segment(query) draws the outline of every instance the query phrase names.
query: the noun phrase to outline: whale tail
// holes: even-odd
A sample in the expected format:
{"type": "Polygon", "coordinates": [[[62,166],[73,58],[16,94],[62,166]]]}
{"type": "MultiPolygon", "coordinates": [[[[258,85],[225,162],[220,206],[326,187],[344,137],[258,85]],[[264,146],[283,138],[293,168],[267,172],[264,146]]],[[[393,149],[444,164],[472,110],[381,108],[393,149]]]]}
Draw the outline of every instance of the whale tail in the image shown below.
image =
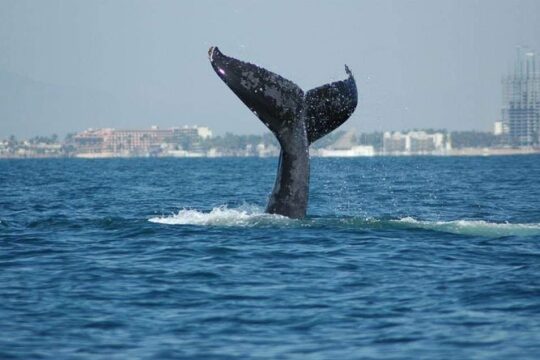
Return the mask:
{"type": "Polygon", "coordinates": [[[209,49],[210,62],[216,73],[240,99],[276,136],[281,146],[278,171],[275,184],[267,206],[267,212],[295,218],[304,218],[307,209],[309,186],[309,145],[335,129],[347,120],[356,108],[357,102],[357,91],[355,81],[349,69],[345,67],[348,79],[327,84],[304,93],[296,84],[276,74],[255,65],[226,56],[215,46],[209,49]]]}
{"type": "Polygon", "coordinates": [[[294,122],[301,121],[305,124],[308,145],[328,134],[345,122],[354,111],[357,105],[357,90],[355,81],[350,69],[346,66],[347,79],[327,84],[310,90],[305,93],[295,83],[256,65],[226,56],[216,47],[210,47],[209,56],[211,64],[217,74],[240,99],[276,136],[280,142],[294,122]]]}

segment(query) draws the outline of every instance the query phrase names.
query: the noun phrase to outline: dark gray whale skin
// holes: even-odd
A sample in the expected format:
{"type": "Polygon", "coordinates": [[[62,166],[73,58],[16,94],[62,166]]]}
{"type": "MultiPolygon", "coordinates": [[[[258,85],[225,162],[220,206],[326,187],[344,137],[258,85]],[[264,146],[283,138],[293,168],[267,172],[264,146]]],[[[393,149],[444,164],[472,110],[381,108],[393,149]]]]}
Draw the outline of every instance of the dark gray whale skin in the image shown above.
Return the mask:
{"type": "Polygon", "coordinates": [[[309,161],[309,145],[343,124],[355,110],[357,103],[357,90],[354,78],[347,66],[344,67],[349,78],[335,82],[305,92],[294,83],[261,67],[226,56],[216,46],[209,49],[209,59],[215,72],[252,112],[273,132],[280,144],[281,150],[276,181],[266,209],[267,213],[278,214],[292,218],[305,218],[308,202],[310,166],[309,161]]]}

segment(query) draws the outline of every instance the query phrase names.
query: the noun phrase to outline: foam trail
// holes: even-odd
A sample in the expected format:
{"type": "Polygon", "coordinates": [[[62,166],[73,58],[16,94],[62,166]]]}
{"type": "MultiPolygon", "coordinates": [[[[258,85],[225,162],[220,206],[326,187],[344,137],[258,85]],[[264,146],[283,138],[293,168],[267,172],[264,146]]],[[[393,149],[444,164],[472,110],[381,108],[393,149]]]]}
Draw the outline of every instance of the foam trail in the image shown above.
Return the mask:
{"type": "Polygon", "coordinates": [[[288,226],[307,228],[354,229],[360,231],[389,228],[420,229],[471,236],[495,237],[512,236],[540,236],[540,223],[499,223],[477,220],[432,221],[418,220],[412,217],[406,217],[395,220],[384,220],[360,217],[319,217],[300,220],[295,220],[279,215],[265,213],[261,207],[250,205],[244,205],[237,208],[229,208],[225,206],[216,207],[207,212],[191,209],[183,209],[174,214],[149,218],[150,222],[169,225],[189,225],[235,227],[277,227],[288,226]]]}
{"type": "Polygon", "coordinates": [[[418,228],[464,235],[492,237],[515,236],[531,236],[540,235],[540,223],[497,223],[480,220],[466,220],[444,221],[425,221],[417,220],[411,217],[406,217],[399,220],[393,220],[392,222],[412,228],[418,228]]]}
{"type": "Polygon", "coordinates": [[[150,218],[149,221],[155,223],[173,225],[192,225],[215,226],[236,226],[245,227],[277,224],[281,225],[290,223],[295,221],[284,216],[264,213],[263,209],[255,206],[250,206],[246,205],[235,209],[230,209],[226,206],[222,206],[214,208],[209,212],[204,212],[191,209],[182,209],[176,214],[168,216],[163,216],[150,218]]]}

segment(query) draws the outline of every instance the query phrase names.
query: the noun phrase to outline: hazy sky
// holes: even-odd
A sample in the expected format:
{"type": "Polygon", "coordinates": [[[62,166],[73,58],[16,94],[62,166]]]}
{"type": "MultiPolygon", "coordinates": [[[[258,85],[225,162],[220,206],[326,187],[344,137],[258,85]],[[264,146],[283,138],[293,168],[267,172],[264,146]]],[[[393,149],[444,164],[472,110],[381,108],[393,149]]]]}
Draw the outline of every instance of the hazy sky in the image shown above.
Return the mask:
{"type": "Polygon", "coordinates": [[[13,134],[21,137],[83,130],[88,127],[144,128],[154,125],[165,127],[193,124],[210,126],[217,133],[262,133],[266,129],[213,72],[207,58],[207,48],[217,44],[225,54],[259,64],[295,82],[305,90],[345,77],[343,65],[348,64],[355,75],[359,92],[359,106],[345,127],[363,131],[420,128],[473,129],[489,130],[500,115],[501,97],[500,77],[512,66],[516,45],[526,45],[540,51],[540,1],[449,0],[445,1],[311,1],[42,1],[0,0],[0,139],[13,134]]]}

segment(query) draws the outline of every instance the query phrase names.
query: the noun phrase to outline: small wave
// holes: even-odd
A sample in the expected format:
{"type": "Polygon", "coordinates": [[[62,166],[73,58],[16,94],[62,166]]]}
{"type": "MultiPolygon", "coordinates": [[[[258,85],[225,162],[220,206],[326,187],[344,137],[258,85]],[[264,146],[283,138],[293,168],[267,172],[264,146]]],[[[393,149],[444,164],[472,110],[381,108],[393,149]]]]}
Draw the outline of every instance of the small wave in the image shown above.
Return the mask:
{"type": "Polygon", "coordinates": [[[280,225],[289,224],[295,221],[284,216],[264,213],[260,207],[246,205],[235,209],[222,206],[212,209],[209,213],[191,209],[182,209],[176,214],[168,216],[163,216],[150,218],[149,221],[155,223],[173,225],[195,225],[218,226],[249,226],[272,225],[276,224],[280,225]]]}
{"type": "Polygon", "coordinates": [[[514,236],[531,236],[540,235],[540,223],[497,223],[480,220],[465,220],[443,221],[424,221],[415,219],[411,217],[407,217],[397,220],[391,220],[392,223],[402,225],[411,228],[418,228],[464,235],[493,237],[514,236]]]}

